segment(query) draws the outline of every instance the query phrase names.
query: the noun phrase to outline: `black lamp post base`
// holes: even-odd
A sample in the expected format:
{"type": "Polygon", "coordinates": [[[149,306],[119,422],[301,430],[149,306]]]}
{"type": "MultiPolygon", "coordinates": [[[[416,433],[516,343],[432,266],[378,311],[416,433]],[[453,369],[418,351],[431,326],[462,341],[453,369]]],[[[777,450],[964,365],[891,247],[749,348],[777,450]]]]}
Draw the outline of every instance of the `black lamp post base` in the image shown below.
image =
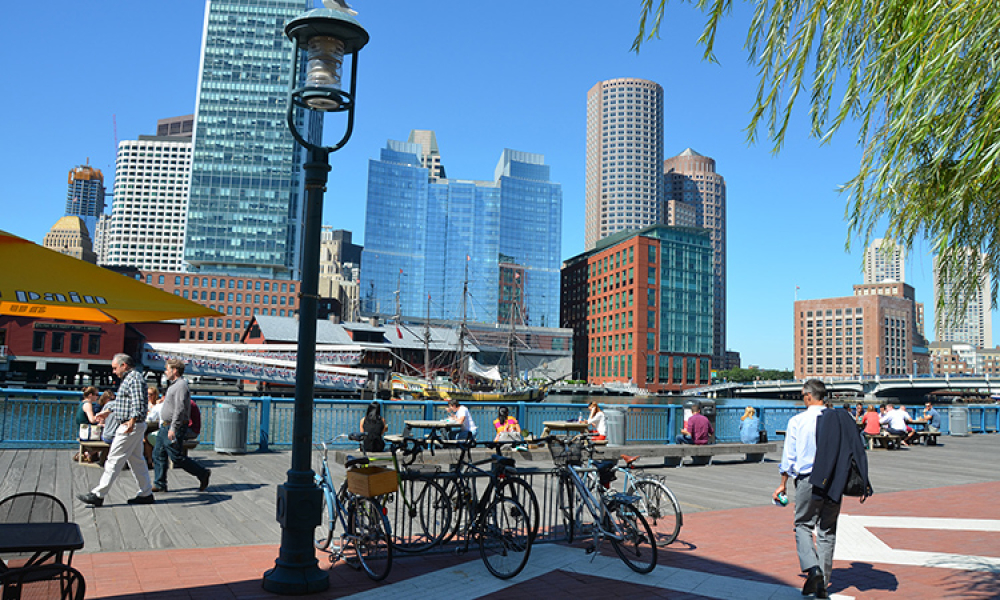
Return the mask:
{"type": "Polygon", "coordinates": [[[280,559],[276,561],[275,567],[265,572],[262,582],[263,590],[282,595],[303,595],[323,591],[329,588],[329,573],[320,569],[317,564],[307,565],[282,565],[280,559]]]}

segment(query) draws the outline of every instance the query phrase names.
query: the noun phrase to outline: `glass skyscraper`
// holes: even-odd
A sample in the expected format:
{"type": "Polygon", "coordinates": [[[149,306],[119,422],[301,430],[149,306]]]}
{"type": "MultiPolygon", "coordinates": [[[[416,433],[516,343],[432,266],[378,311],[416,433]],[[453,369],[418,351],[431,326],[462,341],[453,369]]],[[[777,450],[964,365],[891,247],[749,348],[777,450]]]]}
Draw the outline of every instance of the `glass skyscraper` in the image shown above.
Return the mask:
{"type": "MultiPolygon", "coordinates": [[[[193,272],[221,273],[279,278],[298,278],[303,213],[302,172],[303,150],[295,143],[284,122],[293,60],[293,45],[282,32],[287,21],[314,6],[312,0],[209,0],[206,9],[192,157],[192,168],[184,258],[193,272]]],[[[321,121],[312,117],[308,129],[303,124],[303,130],[316,132],[321,121]]]]}
{"type": "Polygon", "coordinates": [[[399,291],[399,311],[402,316],[424,318],[429,294],[431,318],[454,319],[462,318],[462,289],[468,267],[469,293],[465,315],[469,320],[496,323],[500,298],[500,259],[523,268],[525,316],[521,320],[532,326],[558,326],[562,185],[549,181],[549,169],[541,155],[505,150],[496,169],[494,182],[435,178],[425,165],[423,147],[417,143],[390,141],[377,160],[370,161],[365,241],[362,259],[360,296],[366,314],[396,315],[396,295],[399,291]]]}
{"type": "Polygon", "coordinates": [[[69,171],[67,196],[65,211],[65,216],[77,216],[81,218],[92,236],[95,232],[98,219],[103,213],[105,208],[105,192],[103,175],[101,171],[92,167],[88,164],[75,167],[69,171]]]}

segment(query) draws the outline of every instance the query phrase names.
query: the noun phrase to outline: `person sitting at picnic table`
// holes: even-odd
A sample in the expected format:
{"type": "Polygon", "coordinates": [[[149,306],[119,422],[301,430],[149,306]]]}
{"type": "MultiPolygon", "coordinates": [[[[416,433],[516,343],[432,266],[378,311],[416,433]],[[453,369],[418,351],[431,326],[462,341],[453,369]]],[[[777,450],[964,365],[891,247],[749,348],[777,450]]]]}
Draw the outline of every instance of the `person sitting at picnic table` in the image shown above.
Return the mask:
{"type": "Polygon", "coordinates": [[[754,407],[747,406],[744,413],[741,417],[740,432],[741,443],[748,444],[758,443],[760,440],[760,421],[755,412],[754,407]]]}
{"type": "Polygon", "coordinates": [[[606,440],[606,419],[605,414],[597,402],[592,402],[588,405],[590,410],[587,421],[591,428],[597,434],[591,436],[591,439],[597,441],[606,440]]]}
{"type": "Polygon", "coordinates": [[[156,386],[148,386],[147,391],[147,433],[144,443],[143,453],[149,468],[153,468],[152,458],[152,454],[161,420],[160,415],[162,407],[162,398],[156,386]]]}
{"type": "Polygon", "coordinates": [[[457,398],[449,398],[446,410],[450,413],[449,421],[460,424],[460,428],[450,433],[451,438],[457,440],[474,440],[477,430],[469,409],[461,404],[457,398]]]}
{"type": "Polygon", "coordinates": [[[926,427],[928,432],[935,433],[939,433],[941,424],[941,414],[932,406],[931,402],[927,402],[923,412],[923,416],[927,421],[926,427]]]}
{"type": "Polygon", "coordinates": [[[701,445],[707,445],[714,433],[714,429],[708,418],[701,414],[701,409],[700,404],[694,404],[691,408],[692,413],[685,423],[680,434],[676,435],[675,442],[678,444],[701,445]]]}
{"type": "Polygon", "coordinates": [[[881,426],[879,413],[875,409],[874,405],[867,405],[867,411],[862,417],[861,422],[863,427],[862,432],[865,437],[872,436],[878,436],[881,432],[881,426]]]}
{"type": "Polygon", "coordinates": [[[522,435],[520,426],[516,418],[509,416],[509,408],[505,406],[501,406],[498,410],[498,417],[492,422],[496,432],[494,441],[499,442],[503,441],[514,442],[518,442],[522,441],[522,435]]]}
{"type": "Polygon", "coordinates": [[[895,435],[901,437],[900,444],[905,447],[908,446],[908,441],[915,435],[915,431],[907,427],[907,423],[911,421],[909,414],[900,406],[889,404],[889,410],[880,418],[880,423],[886,425],[886,429],[889,434],[895,435]]]}
{"type": "MultiPolygon", "coordinates": [[[[76,412],[75,417],[77,425],[96,425],[98,422],[95,415],[100,411],[100,404],[98,400],[98,389],[92,386],[87,386],[82,391],[83,396],[81,402],[78,406],[76,412]]],[[[99,450],[83,449],[83,459],[89,462],[97,462],[100,454],[99,450]]],[[[73,461],[76,462],[79,458],[78,454],[74,454],[73,461]]]]}
{"type": "Polygon", "coordinates": [[[373,401],[368,405],[365,417],[363,417],[360,423],[360,431],[367,434],[362,443],[362,447],[365,452],[383,452],[385,449],[385,442],[383,437],[388,427],[384,418],[382,417],[379,402],[373,401]]]}

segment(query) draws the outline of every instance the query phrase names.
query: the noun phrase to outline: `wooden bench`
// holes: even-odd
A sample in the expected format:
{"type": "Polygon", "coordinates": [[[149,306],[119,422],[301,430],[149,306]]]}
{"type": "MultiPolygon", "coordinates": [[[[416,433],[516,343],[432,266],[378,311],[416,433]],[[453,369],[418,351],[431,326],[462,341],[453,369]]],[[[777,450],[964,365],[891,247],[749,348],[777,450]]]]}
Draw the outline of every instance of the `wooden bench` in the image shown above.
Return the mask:
{"type": "Polygon", "coordinates": [[[937,445],[937,438],[942,434],[938,431],[936,432],[924,431],[917,431],[917,438],[918,442],[923,441],[927,446],[933,445],[937,445]]]}
{"type": "Polygon", "coordinates": [[[703,445],[666,444],[658,445],[633,445],[617,447],[612,451],[605,449],[602,453],[609,458],[616,458],[621,454],[637,455],[643,458],[663,458],[663,465],[677,467],[684,466],[684,458],[691,458],[690,465],[710,465],[715,456],[724,455],[735,455],[744,454],[746,462],[763,462],[765,454],[769,452],[777,452],[777,444],[772,442],[755,444],[727,443],[703,445]]]}
{"type": "Polygon", "coordinates": [[[880,433],[875,435],[865,434],[869,451],[872,450],[876,447],[876,442],[878,442],[880,446],[888,450],[896,449],[900,448],[901,436],[885,433],[880,433]]]}
{"type": "MultiPolygon", "coordinates": [[[[84,460],[84,450],[96,450],[104,452],[110,448],[109,444],[103,441],[79,441],[79,449],[77,455],[77,463],[85,465],[103,468],[104,461],[103,460],[98,463],[92,463],[84,460]]],[[[184,445],[185,450],[189,451],[197,447],[200,444],[198,438],[194,438],[185,440],[184,445]]]]}

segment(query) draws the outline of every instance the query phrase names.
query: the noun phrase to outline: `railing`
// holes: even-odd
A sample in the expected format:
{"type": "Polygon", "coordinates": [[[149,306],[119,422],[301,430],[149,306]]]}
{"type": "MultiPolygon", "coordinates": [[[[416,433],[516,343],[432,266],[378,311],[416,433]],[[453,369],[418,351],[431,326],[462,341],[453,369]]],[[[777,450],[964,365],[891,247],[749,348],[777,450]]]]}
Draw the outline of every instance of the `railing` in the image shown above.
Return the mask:
{"type": "MultiPolygon", "coordinates": [[[[79,392],[0,388],[0,448],[71,446],[76,444],[78,432],[75,415],[81,396],[79,392]]],[[[265,451],[272,447],[286,447],[291,445],[294,400],[289,398],[214,396],[194,396],[202,412],[201,442],[207,445],[215,442],[217,407],[232,404],[246,404],[247,449],[265,451]]],[[[627,444],[652,443],[672,443],[682,424],[683,408],[677,405],[634,404],[630,405],[614,405],[612,409],[625,410],[625,440],[627,444]]],[[[368,401],[339,399],[317,399],[314,403],[313,439],[329,439],[340,433],[357,430],[368,406],[368,401]]],[[[545,421],[577,419],[587,408],[579,404],[546,403],[507,403],[524,431],[540,435],[545,421]]],[[[406,420],[443,418],[447,415],[444,403],[428,401],[388,401],[381,405],[391,433],[402,432],[406,420]]],[[[717,442],[739,442],[739,425],[744,409],[742,405],[717,406],[715,418],[717,442]]],[[[771,440],[777,439],[777,430],[786,430],[788,420],[803,408],[790,404],[786,406],[766,406],[756,407],[762,426],[771,440]]],[[[961,405],[968,409],[970,433],[997,432],[1000,428],[1000,405],[961,405]]],[[[492,423],[501,404],[476,403],[467,405],[478,428],[478,439],[492,439],[492,423]]],[[[943,432],[949,433],[949,409],[939,406],[943,432]]],[[[912,415],[920,415],[923,407],[908,407],[912,415]]]]}

